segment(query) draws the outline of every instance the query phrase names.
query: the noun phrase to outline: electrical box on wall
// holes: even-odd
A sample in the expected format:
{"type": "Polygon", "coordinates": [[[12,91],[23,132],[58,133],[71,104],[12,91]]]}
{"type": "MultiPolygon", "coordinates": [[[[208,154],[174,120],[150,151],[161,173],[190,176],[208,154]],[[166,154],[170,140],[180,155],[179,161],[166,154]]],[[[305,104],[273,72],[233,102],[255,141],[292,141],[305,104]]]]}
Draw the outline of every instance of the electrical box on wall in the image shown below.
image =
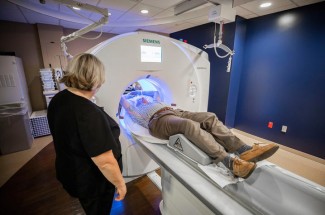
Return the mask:
{"type": "Polygon", "coordinates": [[[208,20],[211,22],[219,23],[222,21],[225,23],[234,22],[235,20],[236,15],[236,11],[232,6],[231,4],[226,4],[224,5],[218,5],[210,9],[208,16],[208,20]]]}
{"type": "Polygon", "coordinates": [[[286,133],[287,131],[287,126],[283,125],[281,129],[281,132],[286,133]]]}

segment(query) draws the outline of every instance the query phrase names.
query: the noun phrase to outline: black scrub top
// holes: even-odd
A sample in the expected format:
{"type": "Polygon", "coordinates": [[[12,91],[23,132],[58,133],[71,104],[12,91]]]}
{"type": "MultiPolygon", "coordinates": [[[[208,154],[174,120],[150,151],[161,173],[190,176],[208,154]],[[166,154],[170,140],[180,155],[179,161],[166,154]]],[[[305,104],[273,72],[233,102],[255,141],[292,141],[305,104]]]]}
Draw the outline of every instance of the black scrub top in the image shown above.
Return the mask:
{"type": "Polygon", "coordinates": [[[47,115],[50,129],[52,135],[56,153],[56,160],[55,162],[57,178],[70,195],[80,198],[96,196],[102,194],[111,189],[115,189],[114,185],[107,180],[94,163],[91,158],[99,155],[107,151],[112,150],[115,157],[119,165],[122,172],[121,145],[119,141],[120,130],[118,125],[104,110],[85,98],[74,94],[67,90],[63,90],[55,95],[50,102],[47,115]]]}

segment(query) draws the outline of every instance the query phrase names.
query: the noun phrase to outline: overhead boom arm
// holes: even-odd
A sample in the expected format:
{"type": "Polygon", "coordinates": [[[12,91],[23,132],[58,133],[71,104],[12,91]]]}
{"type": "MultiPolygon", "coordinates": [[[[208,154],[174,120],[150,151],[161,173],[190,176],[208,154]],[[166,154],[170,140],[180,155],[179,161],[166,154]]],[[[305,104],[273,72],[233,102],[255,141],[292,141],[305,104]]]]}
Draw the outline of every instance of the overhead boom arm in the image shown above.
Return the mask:
{"type": "Polygon", "coordinates": [[[69,7],[77,7],[81,9],[87,10],[93,12],[102,14],[104,16],[97,22],[95,22],[81,29],[66,36],[61,37],[61,43],[68,42],[69,42],[84,34],[88,33],[88,32],[93,30],[107,23],[108,21],[108,9],[106,8],[100,8],[96,6],[90,5],[85,3],[81,3],[73,0],[54,0],[57,2],[65,5],[69,7]]]}
{"type": "MultiPolygon", "coordinates": [[[[77,1],[71,0],[53,0],[59,4],[63,4],[70,8],[78,8],[101,14],[103,16],[98,21],[91,24],[66,36],[62,36],[61,39],[61,47],[64,54],[69,60],[73,57],[67,51],[67,47],[65,43],[73,40],[107,23],[108,21],[109,13],[107,8],[101,8],[86,3],[82,3],[77,1]]],[[[45,3],[45,1],[40,1],[41,3],[45,3]]]]}

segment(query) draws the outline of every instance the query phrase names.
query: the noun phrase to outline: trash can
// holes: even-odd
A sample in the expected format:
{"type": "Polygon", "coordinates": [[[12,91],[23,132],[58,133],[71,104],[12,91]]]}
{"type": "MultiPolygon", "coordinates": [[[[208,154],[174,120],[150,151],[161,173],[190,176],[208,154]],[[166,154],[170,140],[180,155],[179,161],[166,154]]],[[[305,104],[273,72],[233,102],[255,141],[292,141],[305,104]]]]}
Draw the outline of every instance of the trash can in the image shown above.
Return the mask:
{"type": "Polygon", "coordinates": [[[19,103],[18,104],[0,105],[0,154],[2,155],[24,150],[31,148],[33,141],[33,137],[31,133],[31,127],[30,125],[28,109],[26,105],[19,103]]]}

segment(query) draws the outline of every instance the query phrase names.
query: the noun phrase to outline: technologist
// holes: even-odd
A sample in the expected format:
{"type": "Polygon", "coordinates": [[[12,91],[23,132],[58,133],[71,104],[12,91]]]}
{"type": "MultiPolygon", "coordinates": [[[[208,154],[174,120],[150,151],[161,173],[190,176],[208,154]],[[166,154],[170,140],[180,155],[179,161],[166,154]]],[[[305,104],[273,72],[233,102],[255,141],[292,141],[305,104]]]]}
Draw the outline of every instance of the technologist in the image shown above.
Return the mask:
{"type": "Polygon", "coordinates": [[[279,146],[275,144],[255,144],[252,146],[246,144],[237,137],[220,121],[214,113],[208,112],[191,112],[178,109],[174,109],[161,101],[158,91],[134,91],[122,96],[121,100],[121,104],[129,115],[132,120],[142,126],[148,129],[151,135],[160,139],[168,140],[170,136],[177,134],[182,134],[214,160],[214,163],[222,162],[237,177],[247,178],[254,170],[256,166],[256,162],[263,160],[271,156],[278,150],[279,146]],[[229,153],[237,154],[239,156],[232,157],[229,153]]]}
{"type": "Polygon", "coordinates": [[[87,215],[106,215],[110,213],[115,193],[118,195],[114,198],[117,201],[123,200],[127,191],[123,177],[121,173],[122,169],[122,164],[121,145],[119,141],[120,129],[117,123],[99,107],[90,100],[93,97],[105,80],[104,67],[101,61],[96,57],[90,54],[83,53],[76,56],[69,62],[67,72],[60,81],[65,84],[68,88],[56,94],[51,101],[48,108],[48,120],[51,133],[53,137],[56,155],[55,165],[57,178],[61,183],[66,191],[72,196],[78,198],[87,215]]]}

